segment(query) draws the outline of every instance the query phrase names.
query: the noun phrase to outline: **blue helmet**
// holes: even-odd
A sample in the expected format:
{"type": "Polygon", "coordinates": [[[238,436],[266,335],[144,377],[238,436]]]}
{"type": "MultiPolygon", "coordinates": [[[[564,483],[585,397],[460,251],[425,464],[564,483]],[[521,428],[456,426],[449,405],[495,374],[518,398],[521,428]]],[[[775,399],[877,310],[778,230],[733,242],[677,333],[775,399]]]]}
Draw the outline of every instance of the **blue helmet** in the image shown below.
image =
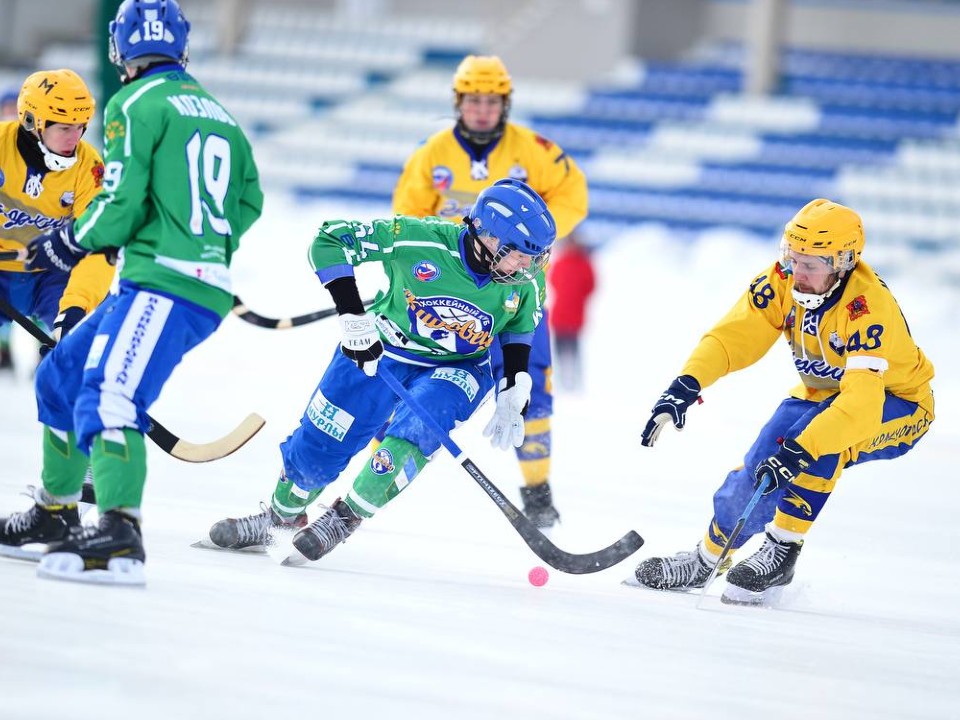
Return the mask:
{"type": "Polygon", "coordinates": [[[494,281],[504,284],[519,284],[533,279],[546,263],[556,236],[555,222],[543,199],[531,188],[518,179],[502,179],[480,192],[470,212],[468,225],[474,232],[491,236],[498,240],[498,247],[491,260],[491,267],[495,268],[499,262],[515,249],[532,258],[530,268],[508,274],[493,270],[491,274],[494,281]]]}
{"type": "Polygon", "coordinates": [[[125,0],[118,9],[115,20],[109,23],[109,54],[112,64],[120,66],[143,56],[161,56],[170,58],[181,64],[186,64],[188,56],[188,36],[191,26],[184,16],[176,0],[125,0]]]}

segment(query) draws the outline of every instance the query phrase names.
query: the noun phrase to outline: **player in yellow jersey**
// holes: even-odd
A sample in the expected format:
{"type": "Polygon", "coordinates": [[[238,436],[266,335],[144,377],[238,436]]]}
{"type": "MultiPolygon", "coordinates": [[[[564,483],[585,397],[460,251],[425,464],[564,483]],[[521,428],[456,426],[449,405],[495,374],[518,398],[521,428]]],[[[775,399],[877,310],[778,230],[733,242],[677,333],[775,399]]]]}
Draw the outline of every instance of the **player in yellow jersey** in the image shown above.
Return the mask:
{"type": "MultiPolygon", "coordinates": [[[[17,119],[17,101],[20,89],[16,87],[11,87],[0,93],[0,122],[17,119]]],[[[13,358],[10,341],[11,323],[0,324],[0,370],[13,370],[13,358]]]]}
{"type": "MultiPolygon", "coordinates": [[[[508,121],[512,95],[512,80],[500,58],[493,56],[466,56],[453,76],[454,107],[458,116],[454,126],[431,135],[408,159],[394,192],[393,203],[395,213],[420,217],[435,215],[458,224],[469,212],[479,192],[506,176],[529,184],[544,200],[556,222],[558,240],[569,234],[586,216],[588,208],[587,182],[582,171],[560,147],[529,129],[508,121]]],[[[525,420],[524,444],[516,451],[525,483],[521,490],[525,514],[541,528],[550,528],[560,518],[553,504],[549,482],[551,443],[552,388],[549,326],[545,320],[538,325],[531,352],[529,370],[533,380],[533,389],[525,420]]],[[[495,379],[505,377],[498,345],[492,353],[495,379]]]]}
{"type": "MultiPolygon", "coordinates": [[[[18,119],[0,123],[0,252],[23,250],[36,236],[56,230],[81,214],[101,188],[104,170],[101,158],[93,147],[81,139],[94,113],[94,100],[83,80],[70,69],[34,72],[23,84],[17,101],[18,119]]],[[[26,271],[22,261],[0,261],[0,296],[25,315],[37,317],[59,339],[104,299],[113,277],[113,269],[101,254],[84,259],[71,273],[26,271]]],[[[0,326],[10,320],[0,311],[0,326]]]]}
{"type": "Polygon", "coordinates": [[[897,302],[885,284],[860,257],[866,241],[859,215],[849,208],[822,198],[808,203],[784,228],[780,260],[754,279],[741,299],[698,344],[678,377],[656,403],[642,436],[642,445],[653,446],[666,423],[683,429],[688,408],[698,400],[701,391],[723,376],[757,362],[781,336],[789,343],[801,382],[771,416],[745,457],[744,466],[729,473],[714,497],[714,517],[695,551],[642,561],[634,573],[639,584],[658,589],[684,590],[704,585],[760,482],[767,481],[767,489],[730,547],[739,549],[750,537],[765,530],[765,541],[757,552],[728,571],[723,601],[740,604],[759,604],[772,600],[792,579],[804,537],[821,512],[845,468],[873,460],[896,458],[911,450],[926,433],[935,417],[930,381],[935,371],[912,337],[897,302]]]}

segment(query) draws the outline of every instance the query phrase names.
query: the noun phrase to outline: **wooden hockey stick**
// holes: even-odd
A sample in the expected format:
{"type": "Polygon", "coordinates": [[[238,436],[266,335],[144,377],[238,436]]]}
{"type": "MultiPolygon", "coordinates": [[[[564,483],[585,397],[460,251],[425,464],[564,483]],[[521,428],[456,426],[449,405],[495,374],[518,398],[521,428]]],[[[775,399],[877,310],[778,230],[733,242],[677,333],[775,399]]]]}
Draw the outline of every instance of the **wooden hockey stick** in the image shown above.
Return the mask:
{"type": "MultiPolygon", "coordinates": [[[[156,445],[172,456],[185,462],[200,463],[219,459],[231,454],[248,442],[265,424],[265,420],[256,413],[250,413],[236,428],[226,435],[209,443],[193,443],[183,440],[148,415],[151,424],[146,433],[156,445]]],[[[5,314],[22,327],[47,348],[55,348],[56,342],[28,318],[21,313],[2,297],[0,297],[0,312],[5,314]]]]}
{"type": "Polygon", "coordinates": [[[642,546],[644,541],[638,533],[632,530],[608,547],[589,554],[571,554],[558,548],[527,518],[510,502],[476,465],[453,441],[440,425],[391,373],[381,365],[377,373],[392,391],[401,399],[436,436],[442,444],[495,503],[534,553],[546,563],[557,570],[572,574],[585,574],[601,571],[613,566],[630,556],[642,546]]]}
{"type": "MultiPolygon", "coordinates": [[[[238,296],[234,295],[232,312],[245,321],[263,328],[274,329],[287,329],[311,323],[337,314],[337,309],[329,308],[301,315],[284,318],[271,318],[263,316],[249,309],[238,296]]],[[[375,301],[372,299],[363,300],[364,308],[369,307],[375,301]]]]}

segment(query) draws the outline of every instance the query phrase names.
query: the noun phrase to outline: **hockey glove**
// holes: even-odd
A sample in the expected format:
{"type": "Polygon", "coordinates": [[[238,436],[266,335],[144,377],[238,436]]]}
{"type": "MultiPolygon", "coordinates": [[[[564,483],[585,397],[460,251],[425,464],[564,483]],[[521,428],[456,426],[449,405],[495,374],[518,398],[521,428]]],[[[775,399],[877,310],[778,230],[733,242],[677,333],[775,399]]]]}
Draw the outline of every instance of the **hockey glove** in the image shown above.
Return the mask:
{"type": "Polygon", "coordinates": [[[73,306],[68,308],[57,316],[54,323],[52,337],[58,342],[70,332],[86,315],[83,308],[77,306],[73,306]]]}
{"type": "Polygon", "coordinates": [[[68,223],[59,230],[41,235],[37,237],[29,243],[25,267],[29,270],[45,270],[57,272],[68,273],[90,252],[77,244],[74,235],[72,223],[68,223]]]}
{"type": "Polygon", "coordinates": [[[513,385],[507,386],[507,378],[501,379],[496,400],[496,408],[493,416],[484,429],[483,436],[491,438],[491,445],[506,450],[512,446],[519,448],[523,443],[525,431],[523,413],[529,403],[532,386],[531,376],[526,372],[518,372],[515,376],[513,385]]]}
{"type": "Polygon", "coordinates": [[[699,382],[690,375],[683,375],[675,379],[654,405],[651,416],[642,433],[641,442],[643,446],[651,447],[655,444],[664,425],[670,420],[678,431],[684,429],[687,410],[695,402],[702,402],[700,395],[701,388],[699,382]]]}
{"type": "Polygon", "coordinates": [[[755,488],[762,482],[763,477],[769,477],[772,481],[767,484],[764,496],[779,488],[783,488],[795,481],[797,477],[814,463],[815,459],[793,439],[782,440],[781,447],[777,452],[759,463],[755,471],[755,488]]]}
{"type": "Polygon", "coordinates": [[[384,349],[378,332],[376,328],[375,319],[372,313],[362,314],[344,314],[339,316],[342,334],[341,347],[341,352],[351,360],[367,375],[371,377],[376,374],[378,363],[384,349]]]}

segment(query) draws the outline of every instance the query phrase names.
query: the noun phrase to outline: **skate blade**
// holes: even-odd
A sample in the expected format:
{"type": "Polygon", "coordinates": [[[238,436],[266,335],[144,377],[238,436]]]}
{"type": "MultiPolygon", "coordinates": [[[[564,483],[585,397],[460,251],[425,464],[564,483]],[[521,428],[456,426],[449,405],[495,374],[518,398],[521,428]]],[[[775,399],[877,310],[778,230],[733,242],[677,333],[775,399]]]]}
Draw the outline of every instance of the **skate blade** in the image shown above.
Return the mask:
{"type": "Polygon", "coordinates": [[[761,592],[747,590],[728,583],[720,599],[722,603],[729,605],[752,607],[772,607],[776,606],[783,592],[783,586],[777,586],[761,592]]]}
{"type": "Polygon", "coordinates": [[[272,558],[282,566],[303,566],[310,562],[293,544],[293,540],[299,528],[276,527],[271,530],[271,543],[267,546],[266,551],[272,558]]]}
{"type": "Polygon", "coordinates": [[[39,562],[46,552],[47,546],[42,543],[31,543],[21,546],[0,545],[0,557],[4,557],[21,560],[35,562],[39,562]]]}
{"type": "Polygon", "coordinates": [[[107,569],[84,570],[84,561],[80,556],[70,553],[49,553],[42,558],[38,567],[37,574],[42,578],[94,584],[136,586],[143,586],[146,582],[143,561],[127,558],[115,558],[108,561],[107,569]]]}
{"type": "Polygon", "coordinates": [[[236,549],[222,547],[215,544],[207,537],[199,540],[191,544],[190,547],[194,548],[241,554],[266,554],[267,551],[265,546],[259,545],[236,549]]]}

